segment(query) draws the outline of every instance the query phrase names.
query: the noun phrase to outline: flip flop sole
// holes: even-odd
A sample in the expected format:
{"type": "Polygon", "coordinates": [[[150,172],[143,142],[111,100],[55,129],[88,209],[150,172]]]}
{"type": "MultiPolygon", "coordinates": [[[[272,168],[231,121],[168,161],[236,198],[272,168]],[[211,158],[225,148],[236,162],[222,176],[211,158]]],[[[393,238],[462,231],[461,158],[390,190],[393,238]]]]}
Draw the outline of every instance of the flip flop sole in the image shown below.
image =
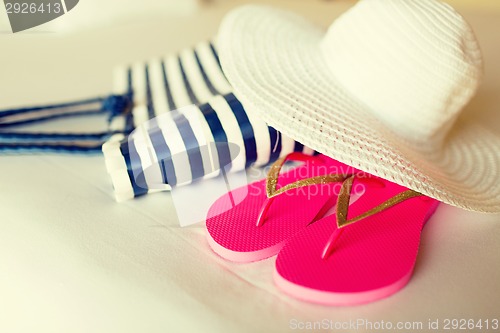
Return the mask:
{"type": "MultiPolygon", "coordinates": [[[[276,255],[284,245],[286,240],[305,227],[315,218],[317,214],[338,190],[337,184],[320,184],[307,186],[289,190],[274,198],[266,217],[263,225],[256,226],[260,211],[267,198],[266,191],[266,180],[261,180],[223,195],[210,208],[206,222],[207,240],[211,248],[219,255],[228,260],[236,262],[250,262],[264,259],[276,255]],[[234,205],[233,197],[241,197],[243,194],[244,198],[240,203],[234,205]]],[[[321,175],[325,172],[324,165],[315,165],[307,163],[281,175],[278,182],[280,186],[292,183],[298,180],[321,175]]],[[[341,163],[331,160],[327,162],[329,167],[336,170],[354,170],[341,163]]]]}
{"type": "MultiPolygon", "coordinates": [[[[296,298],[315,303],[340,306],[361,304],[375,301],[393,294],[405,286],[411,278],[418,252],[422,228],[437,208],[439,202],[431,198],[415,197],[366,219],[347,226],[340,238],[336,241],[333,253],[327,259],[322,259],[322,252],[330,236],[337,228],[335,215],[329,216],[317,221],[292,237],[278,254],[274,276],[274,280],[279,289],[296,298]]],[[[384,200],[379,197],[374,200],[362,197],[350,207],[354,217],[384,200]]],[[[392,194],[399,192],[398,185],[388,185],[392,194]]],[[[376,195],[373,191],[364,195],[376,195]]]]}

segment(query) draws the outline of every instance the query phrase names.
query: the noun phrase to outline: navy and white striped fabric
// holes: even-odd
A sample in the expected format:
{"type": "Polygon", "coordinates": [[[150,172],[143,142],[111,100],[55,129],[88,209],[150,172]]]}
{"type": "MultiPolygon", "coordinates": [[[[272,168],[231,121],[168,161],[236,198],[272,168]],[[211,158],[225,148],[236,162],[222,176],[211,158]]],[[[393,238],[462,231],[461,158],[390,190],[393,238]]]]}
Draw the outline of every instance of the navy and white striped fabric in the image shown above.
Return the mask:
{"type": "Polygon", "coordinates": [[[0,152],[5,153],[33,152],[84,153],[99,153],[103,144],[110,136],[117,132],[110,129],[105,131],[76,133],[62,132],[42,132],[36,131],[38,124],[56,119],[100,115],[108,115],[111,121],[117,114],[121,114],[131,107],[131,95],[124,94],[109,96],[105,98],[93,98],[75,102],[0,111],[0,152]]]}
{"type": "Polygon", "coordinates": [[[174,185],[185,184],[208,176],[211,172],[207,158],[202,152],[206,143],[216,143],[217,157],[220,166],[231,164],[231,170],[241,170],[251,165],[263,166],[293,151],[300,151],[311,155],[313,151],[286,137],[245,111],[242,105],[232,93],[232,89],[222,71],[215,47],[212,42],[204,42],[169,56],[127,66],[120,66],[115,71],[113,94],[105,98],[99,97],[76,102],[0,111],[0,153],[37,152],[47,152],[89,154],[103,151],[108,172],[111,176],[117,200],[122,201],[174,185]],[[24,131],[27,125],[33,125],[60,118],[90,116],[108,114],[108,127],[105,131],[89,133],[50,132],[24,131]],[[135,141],[126,139],[137,127],[146,129],[147,136],[143,142],[150,151],[146,151],[135,141]],[[153,184],[149,178],[151,172],[156,173],[162,184],[153,184]],[[182,152],[189,153],[181,164],[176,156],[182,152]],[[235,144],[240,152],[236,155],[228,148],[235,144]],[[192,106],[190,113],[178,110],[187,106],[192,106]],[[156,127],[150,128],[153,118],[156,122],[156,127]]]}
{"type": "Polygon", "coordinates": [[[215,47],[212,43],[204,42],[175,54],[165,57],[118,68],[115,73],[115,94],[119,95],[133,92],[133,108],[130,113],[118,115],[112,121],[110,127],[112,131],[125,132],[133,128],[144,126],[145,137],[140,146],[136,140],[128,140],[124,134],[115,134],[103,146],[107,169],[112,179],[117,201],[122,201],[154,191],[158,191],[158,187],[148,182],[146,170],[153,168],[165,184],[174,185],[178,184],[178,174],[183,173],[183,184],[205,177],[210,172],[203,166],[208,164],[205,155],[200,153],[204,142],[236,144],[241,151],[238,157],[232,156],[229,150],[218,149],[219,162],[224,159],[231,160],[231,170],[241,170],[251,165],[263,166],[291,152],[296,151],[312,154],[312,150],[278,132],[250,114],[246,113],[241,103],[232,93],[231,88],[222,71],[215,47]],[[172,156],[181,151],[189,151],[184,163],[177,163],[172,156]],[[152,118],[163,119],[171,115],[170,119],[157,126],[150,127],[152,118]],[[189,112],[172,111],[189,105],[194,105],[189,112]],[[186,177],[186,166],[190,166],[186,177]],[[152,148],[148,151],[142,145],[152,148]]]}

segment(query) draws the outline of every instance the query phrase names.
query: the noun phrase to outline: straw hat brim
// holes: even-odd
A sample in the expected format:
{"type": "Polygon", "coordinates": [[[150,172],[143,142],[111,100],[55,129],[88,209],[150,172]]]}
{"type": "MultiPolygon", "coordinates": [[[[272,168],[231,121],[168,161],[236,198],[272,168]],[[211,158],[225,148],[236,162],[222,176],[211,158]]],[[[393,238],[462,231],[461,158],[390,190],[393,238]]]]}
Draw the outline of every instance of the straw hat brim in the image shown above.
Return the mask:
{"type": "Polygon", "coordinates": [[[331,74],[320,50],[320,43],[326,32],[297,15],[265,6],[248,5],[237,9],[226,16],[221,25],[218,37],[219,55],[223,69],[235,92],[249,113],[255,113],[267,123],[284,134],[319,152],[364,171],[394,182],[446,203],[469,210],[484,212],[500,212],[500,188],[498,181],[500,174],[500,138],[477,124],[457,121],[440,150],[429,150],[407,142],[383,125],[363,103],[350,94],[331,74]]]}

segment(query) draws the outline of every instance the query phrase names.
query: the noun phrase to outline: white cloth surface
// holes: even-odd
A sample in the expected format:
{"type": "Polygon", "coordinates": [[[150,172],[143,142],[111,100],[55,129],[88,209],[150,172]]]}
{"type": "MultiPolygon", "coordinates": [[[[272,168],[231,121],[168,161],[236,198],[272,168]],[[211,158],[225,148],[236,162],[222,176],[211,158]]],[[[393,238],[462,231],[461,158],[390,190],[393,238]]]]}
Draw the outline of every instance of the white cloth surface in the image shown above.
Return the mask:
{"type": "MultiPolygon", "coordinates": [[[[102,156],[0,156],[0,332],[288,332],[292,320],[323,320],[422,321],[425,328],[429,319],[490,319],[499,317],[500,299],[500,216],[473,213],[442,205],[424,230],[415,273],[408,286],[388,299],[362,306],[341,308],[312,305],[289,298],[275,288],[272,281],[274,259],[250,264],[231,264],[217,257],[208,247],[202,226],[179,228],[169,193],[161,193],[122,203],[116,204],[102,156]]],[[[136,61],[177,50],[213,36],[224,13],[242,1],[224,1],[199,11],[188,21],[185,17],[167,20],[140,18],[126,24],[69,34],[41,33],[0,34],[0,109],[16,105],[69,100],[111,92],[111,70],[116,63],[136,61]]],[[[468,116],[483,118],[493,130],[499,131],[500,47],[497,42],[500,10],[458,7],[476,31],[484,52],[486,67],[485,83],[473,103],[468,116]]],[[[267,2],[293,9],[325,25],[349,6],[350,2],[310,2],[277,0],[267,2]]],[[[95,120],[62,121],[49,126],[81,128],[95,124],[95,120]]]]}

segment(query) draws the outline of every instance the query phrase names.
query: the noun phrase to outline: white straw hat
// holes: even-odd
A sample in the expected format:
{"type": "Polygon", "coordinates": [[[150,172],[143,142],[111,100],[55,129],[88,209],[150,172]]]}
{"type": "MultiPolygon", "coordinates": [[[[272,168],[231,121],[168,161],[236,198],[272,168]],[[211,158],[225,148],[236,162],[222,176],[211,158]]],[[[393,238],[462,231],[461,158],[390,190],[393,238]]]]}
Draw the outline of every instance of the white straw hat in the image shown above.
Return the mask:
{"type": "Polygon", "coordinates": [[[223,69],[238,96],[249,113],[257,114],[271,126],[305,145],[340,161],[412,189],[449,204],[470,210],[486,212],[500,212],[500,138],[479,125],[458,119],[459,113],[477,91],[482,72],[482,57],[474,34],[463,18],[450,6],[434,0],[362,0],[331,25],[327,32],[294,14],[263,6],[248,5],[235,10],[222,21],[218,38],[219,54],[223,69]]]}

